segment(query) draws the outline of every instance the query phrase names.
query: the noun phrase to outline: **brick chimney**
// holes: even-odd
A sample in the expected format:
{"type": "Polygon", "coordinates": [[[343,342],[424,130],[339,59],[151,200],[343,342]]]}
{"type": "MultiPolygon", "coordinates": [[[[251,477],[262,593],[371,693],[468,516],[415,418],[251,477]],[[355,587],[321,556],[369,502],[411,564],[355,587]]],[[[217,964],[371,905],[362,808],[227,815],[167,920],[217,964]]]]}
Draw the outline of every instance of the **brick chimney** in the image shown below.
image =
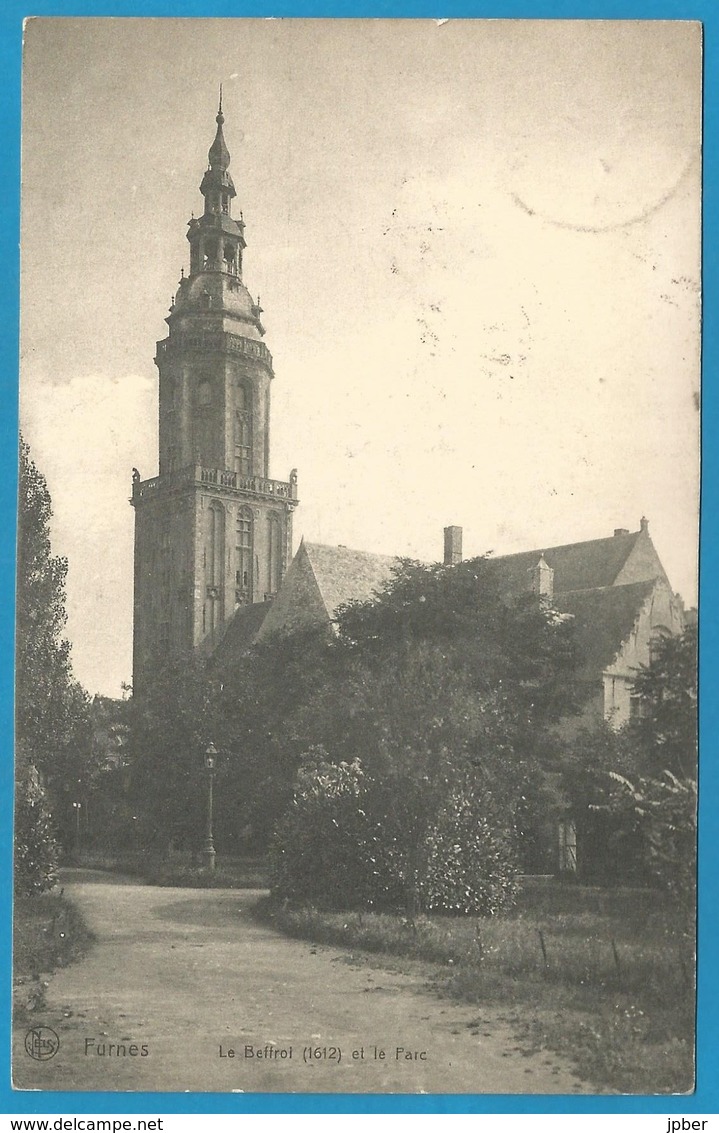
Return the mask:
{"type": "Polygon", "coordinates": [[[458,526],[449,526],[444,528],[444,565],[455,565],[462,561],[462,527],[458,526]]]}
{"type": "Polygon", "coordinates": [[[646,517],[642,516],[640,523],[640,531],[648,534],[649,525],[649,521],[646,517]]]}
{"type": "Polygon", "coordinates": [[[553,595],[554,571],[546,561],[542,552],[538,562],[534,567],[530,568],[528,572],[530,576],[530,591],[539,597],[551,600],[553,595]]]}
{"type": "Polygon", "coordinates": [[[620,536],[627,535],[629,534],[629,529],[623,528],[615,528],[614,531],[614,537],[620,536]]]}

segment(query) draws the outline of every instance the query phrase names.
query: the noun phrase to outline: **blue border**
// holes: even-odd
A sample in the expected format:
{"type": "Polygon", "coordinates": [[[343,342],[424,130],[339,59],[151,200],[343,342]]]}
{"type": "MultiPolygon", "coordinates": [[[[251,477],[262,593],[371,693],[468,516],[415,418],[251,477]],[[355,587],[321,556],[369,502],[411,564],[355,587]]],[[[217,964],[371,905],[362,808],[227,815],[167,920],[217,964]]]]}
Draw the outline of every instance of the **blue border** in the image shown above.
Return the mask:
{"type": "Polygon", "coordinates": [[[322,7],[309,0],[280,0],[237,4],[224,0],[75,0],[38,0],[30,7],[15,0],[3,0],[0,14],[0,150],[4,175],[0,187],[0,258],[4,291],[0,308],[3,350],[0,362],[0,513],[3,535],[0,552],[0,732],[3,741],[0,765],[0,844],[6,882],[0,895],[0,946],[3,956],[10,957],[11,923],[12,708],[14,620],[14,546],[17,479],[17,424],[20,110],[22,23],[25,16],[280,17],[353,17],[617,19],[692,19],[704,23],[705,107],[703,280],[704,284],[702,525],[700,646],[702,767],[700,785],[700,897],[697,1091],[690,1097],[465,1096],[200,1094],[156,1093],[15,1093],[9,1087],[9,1027],[11,994],[8,964],[0,991],[0,1013],[7,1030],[1,1034],[0,1113],[347,1113],[659,1113],[666,1114],[719,1113],[719,948],[719,896],[718,892],[719,796],[714,758],[719,721],[719,702],[712,685],[717,676],[719,624],[715,587],[719,574],[719,510],[715,505],[718,457],[712,434],[718,417],[717,346],[718,277],[716,244],[719,185],[719,96],[716,67],[719,13],[715,0],[599,0],[496,1],[492,7],[464,0],[422,0],[334,1],[322,7]]]}

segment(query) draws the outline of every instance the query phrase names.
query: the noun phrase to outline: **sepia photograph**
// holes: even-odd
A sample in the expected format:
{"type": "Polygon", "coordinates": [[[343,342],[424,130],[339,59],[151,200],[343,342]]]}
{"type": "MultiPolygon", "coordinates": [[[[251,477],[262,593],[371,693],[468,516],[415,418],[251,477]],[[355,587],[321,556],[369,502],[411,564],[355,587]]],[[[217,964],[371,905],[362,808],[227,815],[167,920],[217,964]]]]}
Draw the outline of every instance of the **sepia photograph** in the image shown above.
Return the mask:
{"type": "Polygon", "coordinates": [[[689,1096],[696,1087],[697,664],[701,352],[702,26],[686,20],[36,18],[25,21],[22,102],[19,471],[16,629],[12,1090],[382,1095],[689,1096]]]}

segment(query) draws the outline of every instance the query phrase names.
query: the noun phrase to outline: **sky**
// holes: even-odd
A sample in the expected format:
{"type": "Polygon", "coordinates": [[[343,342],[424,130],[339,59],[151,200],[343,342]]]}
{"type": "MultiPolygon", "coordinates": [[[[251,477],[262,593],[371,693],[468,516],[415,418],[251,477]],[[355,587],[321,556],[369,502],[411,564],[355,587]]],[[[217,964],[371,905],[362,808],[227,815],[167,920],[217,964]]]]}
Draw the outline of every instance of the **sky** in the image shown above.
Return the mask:
{"type": "Polygon", "coordinates": [[[443,527],[463,526],[465,556],[536,549],[638,529],[643,514],[673,586],[690,606],[696,603],[700,346],[701,33],[695,22],[582,21],[260,20],[40,18],[26,24],[23,106],[20,425],[51,491],[53,551],[68,557],[67,625],[76,676],[89,692],[119,695],[122,681],[131,681],[133,514],[129,501],[133,465],[147,478],[157,472],[157,372],[152,360],[182,268],[188,269],[187,220],[202,207],[199,185],[214,134],[219,82],[236,196],[247,226],[244,280],[263,306],[266,342],[274,357],[271,476],[300,472],[294,537],[431,561],[441,559],[443,527]]]}

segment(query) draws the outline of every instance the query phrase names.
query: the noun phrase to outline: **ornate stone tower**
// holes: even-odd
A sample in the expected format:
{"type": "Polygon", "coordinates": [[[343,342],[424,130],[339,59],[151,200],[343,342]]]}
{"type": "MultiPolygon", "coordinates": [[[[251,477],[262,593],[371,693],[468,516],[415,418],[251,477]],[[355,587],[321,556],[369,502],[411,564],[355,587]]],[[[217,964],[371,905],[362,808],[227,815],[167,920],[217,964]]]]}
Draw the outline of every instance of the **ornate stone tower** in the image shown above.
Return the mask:
{"type": "Polygon", "coordinates": [[[135,509],[134,684],[139,692],[149,671],[171,656],[198,648],[211,652],[239,607],[267,600],[276,593],[291,555],[291,516],[297,501],[297,478],[293,471],[288,482],[269,479],[270,389],[273,376],[272,357],[263,341],[262,310],[243,283],[244,221],[231,216],[235,189],[229,170],[230,156],[224,138],[221,93],[216,135],[209,151],[209,164],[199,188],[204,198],[203,216],[189,221],[190,273],[183,275],[166,320],[170,334],[157,344],[155,361],[159,371],[159,475],[144,481],[134,471],[131,503],[135,509]]]}

